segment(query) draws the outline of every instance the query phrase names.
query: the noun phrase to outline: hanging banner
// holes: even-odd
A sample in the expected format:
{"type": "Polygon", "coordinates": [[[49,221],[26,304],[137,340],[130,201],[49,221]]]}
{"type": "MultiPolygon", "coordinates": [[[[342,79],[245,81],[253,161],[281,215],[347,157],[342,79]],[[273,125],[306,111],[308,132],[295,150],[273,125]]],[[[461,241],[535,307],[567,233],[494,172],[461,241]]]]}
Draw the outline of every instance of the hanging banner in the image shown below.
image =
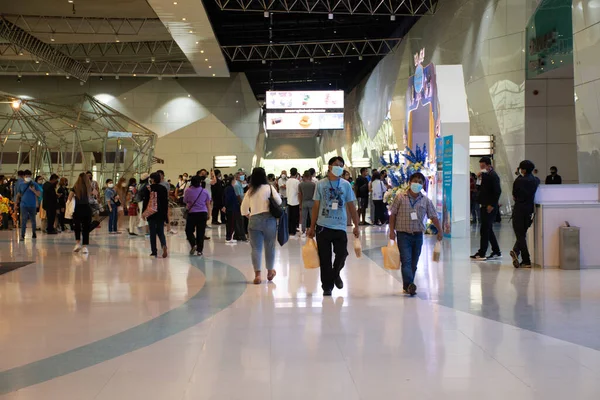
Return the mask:
{"type": "Polygon", "coordinates": [[[108,131],[107,137],[110,138],[132,138],[133,134],[132,132],[126,132],[112,131],[108,131]]]}
{"type": "Polygon", "coordinates": [[[435,154],[436,160],[435,187],[436,192],[435,195],[435,205],[439,220],[442,221],[443,219],[443,137],[437,137],[435,141],[435,154]]]}
{"type": "Polygon", "coordinates": [[[443,213],[442,226],[445,237],[451,237],[452,215],[452,185],[453,177],[452,179],[453,169],[453,135],[443,137],[443,213]]]}

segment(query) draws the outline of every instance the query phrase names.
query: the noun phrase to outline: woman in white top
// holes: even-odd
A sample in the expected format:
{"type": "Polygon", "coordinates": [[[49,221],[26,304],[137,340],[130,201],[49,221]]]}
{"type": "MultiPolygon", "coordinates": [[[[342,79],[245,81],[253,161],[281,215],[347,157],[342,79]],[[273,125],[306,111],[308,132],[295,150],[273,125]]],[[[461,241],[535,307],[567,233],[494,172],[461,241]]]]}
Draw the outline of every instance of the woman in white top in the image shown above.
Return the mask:
{"type": "Polygon", "coordinates": [[[251,256],[255,274],[254,284],[261,284],[261,271],[262,251],[264,246],[266,265],[268,272],[267,278],[271,282],[277,273],[274,269],[275,253],[275,247],[277,231],[277,220],[269,213],[269,199],[272,195],[277,204],[281,204],[282,200],[278,192],[271,187],[268,183],[267,176],[263,168],[258,167],[253,170],[250,180],[249,189],[244,198],[241,205],[241,214],[249,218],[248,230],[251,247],[251,256]]]}
{"type": "Polygon", "coordinates": [[[385,224],[387,220],[385,210],[385,205],[383,201],[384,194],[387,190],[386,184],[381,180],[381,176],[379,172],[375,171],[372,176],[372,182],[369,183],[369,189],[372,194],[372,197],[374,205],[374,221],[376,225],[380,225],[385,224]]]}

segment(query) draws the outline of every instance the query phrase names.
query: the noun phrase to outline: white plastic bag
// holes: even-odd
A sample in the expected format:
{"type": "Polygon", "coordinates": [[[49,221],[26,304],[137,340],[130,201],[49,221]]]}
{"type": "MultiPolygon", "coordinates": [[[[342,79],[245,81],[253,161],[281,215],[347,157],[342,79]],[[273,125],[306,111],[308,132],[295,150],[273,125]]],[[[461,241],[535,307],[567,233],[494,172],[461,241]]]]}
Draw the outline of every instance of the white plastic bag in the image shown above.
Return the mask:
{"type": "Polygon", "coordinates": [[[305,269],[315,269],[320,267],[320,261],[316,242],[313,238],[309,238],[306,243],[302,248],[302,256],[305,269]]]}
{"type": "Polygon", "coordinates": [[[396,270],[400,269],[400,255],[399,250],[395,241],[390,240],[387,246],[382,248],[382,253],[384,260],[384,268],[390,270],[396,270]]]}
{"type": "Polygon", "coordinates": [[[362,246],[361,242],[359,238],[354,238],[354,247],[355,253],[357,258],[360,258],[362,254],[362,246]]]}
{"type": "Polygon", "coordinates": [[[65,210],[65,214],[64,218],[68,220],[72,220],[75,209],[76,201],[75,197],[72,197],[70,201],[69,199],[66,204],[65,210]]]}
{"type": "Polygon", "coordinates": [[[435,262],[439,262],[441,257],[441,242],[439,241],[437,241],[434,247],[433,254],[433,261],[435,262]]]}

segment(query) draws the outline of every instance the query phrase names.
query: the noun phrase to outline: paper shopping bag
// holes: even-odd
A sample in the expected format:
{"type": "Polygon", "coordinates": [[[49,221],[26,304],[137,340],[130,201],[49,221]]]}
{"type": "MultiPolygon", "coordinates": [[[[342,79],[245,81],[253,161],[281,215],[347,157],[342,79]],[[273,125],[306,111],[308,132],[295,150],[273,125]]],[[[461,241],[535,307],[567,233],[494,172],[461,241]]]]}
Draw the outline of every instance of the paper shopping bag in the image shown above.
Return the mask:
{"type": "Polygon", "coordinates": [[[360,258],[362,254],[362,246],[361,242],[359,238],[354,238],[354,247],[355,253],[357,258],[360,258]]]}
{"type": "Polygon", "coordinates": [[[390,240],[387,246],[382,248],[382,252],[384,260],[384,268],[390,270],[396,270],[400,269],[400,254],[397,246],[395,241],[390,240]]]}
{"type": "Polygon", "coordinates": [[[441,257],[441,242],[439,241],[437,241],[434,247],[433,254],[433,261],[435,262],[439,262],[441,257]]]}
{"type": "Polygon", "coordinates": [[[302,248],[302,257],[304,264],[305,269],[315,269],[320,267],[320,261],[318,253],[318,249],[316,243],[314,239],[309,238],[306,243],[302,248]]]}

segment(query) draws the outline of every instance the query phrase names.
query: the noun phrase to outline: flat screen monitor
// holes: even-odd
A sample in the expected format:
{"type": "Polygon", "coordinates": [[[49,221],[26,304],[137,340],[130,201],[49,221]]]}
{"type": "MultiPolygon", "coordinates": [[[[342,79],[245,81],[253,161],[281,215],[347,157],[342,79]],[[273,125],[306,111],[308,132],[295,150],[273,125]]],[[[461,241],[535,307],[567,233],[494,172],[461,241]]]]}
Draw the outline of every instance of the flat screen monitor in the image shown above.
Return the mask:
{"type": "Polygon", "coordinates": [[[266,123],[267,129],[272,131],[281,130],[344,130],[344,91],[268,91],[266,95],[266,123]]]}

